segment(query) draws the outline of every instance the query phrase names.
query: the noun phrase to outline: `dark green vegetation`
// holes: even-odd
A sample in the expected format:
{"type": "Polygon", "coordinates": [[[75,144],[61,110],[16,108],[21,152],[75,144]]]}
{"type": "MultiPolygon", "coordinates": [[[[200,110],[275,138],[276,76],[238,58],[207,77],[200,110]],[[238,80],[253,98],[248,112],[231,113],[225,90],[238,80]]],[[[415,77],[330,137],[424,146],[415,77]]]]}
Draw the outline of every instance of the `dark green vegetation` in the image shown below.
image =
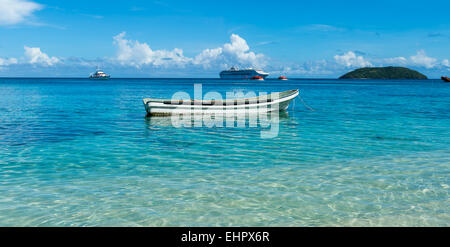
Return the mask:
{"type": "Polygon", "coordinates": [[[338,79],[427,79],[426,76],[414,70],[402,67],[393,67],[369,67],[357,69],[351,72],[345,74],[338,79]]]}

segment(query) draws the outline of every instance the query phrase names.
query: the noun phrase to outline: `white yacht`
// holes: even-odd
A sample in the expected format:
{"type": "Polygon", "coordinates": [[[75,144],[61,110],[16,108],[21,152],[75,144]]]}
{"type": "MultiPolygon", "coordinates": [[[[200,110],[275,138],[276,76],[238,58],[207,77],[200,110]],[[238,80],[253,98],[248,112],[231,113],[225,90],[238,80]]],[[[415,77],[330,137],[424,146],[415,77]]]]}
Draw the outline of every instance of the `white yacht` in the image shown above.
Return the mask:
{"type": "Polygon", "coordinates": [[[221,72],[220,73],[220,78],[223,79],[250,79],[258,77],[262,77],[262,79],[263,79],[269,75],[269,73],[262,71],[264,70],[250,68],[242,69],[240,69],[236,67],[232,67],[228,70],[225,70],[221,72]]]}
{"type": "Polygon", "coordinates": [[[90,73],[89,79],[96,80],[106,80],[110,79],[110,75],[109,75],[105,73],[97,67],[96,72],[91,74],[90,73]]]}

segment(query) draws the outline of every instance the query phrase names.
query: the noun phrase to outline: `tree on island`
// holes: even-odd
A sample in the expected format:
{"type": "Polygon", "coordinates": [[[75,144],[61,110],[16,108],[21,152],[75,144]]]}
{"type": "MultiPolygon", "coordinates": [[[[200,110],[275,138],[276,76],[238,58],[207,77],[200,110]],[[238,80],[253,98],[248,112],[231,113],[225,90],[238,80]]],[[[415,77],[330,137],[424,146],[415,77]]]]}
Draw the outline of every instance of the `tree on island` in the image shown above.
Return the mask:
{"type": "Polygon", "coordinates": [[[391,66],[387,67],[370,67],[360,68],[345,74],[338,79],[427,79],[426,76],[414,70],[409,69],[404,67],[394,67],[391,66]]]}

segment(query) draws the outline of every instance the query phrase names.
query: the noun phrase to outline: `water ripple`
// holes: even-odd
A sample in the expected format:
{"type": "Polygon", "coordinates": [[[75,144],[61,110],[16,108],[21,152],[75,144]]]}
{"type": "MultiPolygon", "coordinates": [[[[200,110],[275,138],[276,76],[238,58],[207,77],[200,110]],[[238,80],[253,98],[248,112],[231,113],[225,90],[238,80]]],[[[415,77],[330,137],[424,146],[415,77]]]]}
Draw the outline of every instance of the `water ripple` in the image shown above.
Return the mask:
{"type": "Polygon", "coordinates": [[[417,82],[352,82],[293,80],[282,82],[268,80],[260,84],[212,80],[162,79],[117,79],[106,82],[93,82],[77,79],[22,79],[18,81],[0,81],[0,226],[259,226],[449,226],[450,219],[449,194],[450,180],[450,137],[444,133],[450,133],[450,88],[437,83],[417,82]],[[193,82],[203,82],[204,92],[211,90],[222,92],[233,90],[278,91],[299,87],[305,101],[317,111],[311,112],[296,101],[295,107],[280,117],[279,135],[271,139],[260,139],[261,126],[253,128],[220,128],[196,127],[174,128],[168,118],[146,118],[141,101],[142,97],[170,98],[172,93],[182,89],[192,94],[193,82]]]}

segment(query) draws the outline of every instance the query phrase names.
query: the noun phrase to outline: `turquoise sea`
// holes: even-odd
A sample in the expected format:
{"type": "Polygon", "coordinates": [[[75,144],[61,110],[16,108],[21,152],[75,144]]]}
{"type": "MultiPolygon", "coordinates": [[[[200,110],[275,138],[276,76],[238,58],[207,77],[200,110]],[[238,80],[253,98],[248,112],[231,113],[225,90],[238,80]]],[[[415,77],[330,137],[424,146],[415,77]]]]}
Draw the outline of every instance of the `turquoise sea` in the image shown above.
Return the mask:
{"type": "Polygon", "coordinates": [[[450,226],[450,85],[437,80],[405,81],[272,80],[262,82],[240,81],[223,81],[216,79],[112,79],[108,81],[90,81],[86,79],[0,79],[0,226],[450,226]],[[169,98],[178,90],[192,94],[194,83],[202,83],[203,92],[272,92],[299,88],[301,97],[292,103],[287,113],[280,114],[279,134],[273,138],[260,138],[262,127],[174,127],[167,118],[146,118],[142,97],[169,98]]]}

